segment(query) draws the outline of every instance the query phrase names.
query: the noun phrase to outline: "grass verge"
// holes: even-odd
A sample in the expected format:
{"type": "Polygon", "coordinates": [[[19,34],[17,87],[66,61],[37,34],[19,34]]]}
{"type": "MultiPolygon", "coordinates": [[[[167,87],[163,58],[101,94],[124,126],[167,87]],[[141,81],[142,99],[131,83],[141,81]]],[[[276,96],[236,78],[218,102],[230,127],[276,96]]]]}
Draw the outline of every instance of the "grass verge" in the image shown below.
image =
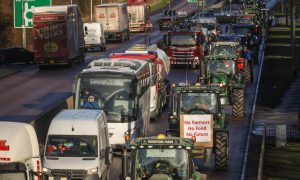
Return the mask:
{"type": "Polygon", "coordinates": [[[154,12],[164,7],[169,6],[169,2],[170,3],[175,0],[152,0],[149,2],[150,8],[150,12],[154,12]]]}

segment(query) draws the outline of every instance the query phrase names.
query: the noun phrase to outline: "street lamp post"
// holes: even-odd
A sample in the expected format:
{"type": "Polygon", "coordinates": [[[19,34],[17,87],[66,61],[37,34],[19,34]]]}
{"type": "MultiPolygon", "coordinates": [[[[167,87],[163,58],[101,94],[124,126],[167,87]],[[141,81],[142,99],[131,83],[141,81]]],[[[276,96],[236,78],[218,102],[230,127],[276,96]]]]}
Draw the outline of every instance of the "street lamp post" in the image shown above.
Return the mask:
{"type": "MultiPolygon", "coordinates": [[[[92,23],[93,15],[92,17],[93,13],[93,0],[90,0],[90,20],[92,23]]],[[[102,3],[101,2],[101,4],[102,4],[102,3]]]]}
{"type": "Polygon", "coordinates": [[[26,48],[26,28],[24,22],[25,24],[24,19],[25,21],[24,17],[25,19],[24,15],[25,17],[24,10],[24,0],[22,0],[21,3],[22,18],[22,46],[25,50],[26,48]]]}

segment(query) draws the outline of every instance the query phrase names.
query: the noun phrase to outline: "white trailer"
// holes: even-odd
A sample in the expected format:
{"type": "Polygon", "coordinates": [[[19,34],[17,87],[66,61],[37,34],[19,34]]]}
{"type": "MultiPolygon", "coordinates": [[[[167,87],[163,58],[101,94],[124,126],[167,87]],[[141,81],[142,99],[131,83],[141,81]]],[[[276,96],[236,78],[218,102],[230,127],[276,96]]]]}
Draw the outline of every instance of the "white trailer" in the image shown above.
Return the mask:
{"type": "Polygon", "coordinates": [[[42,168],[41,163],[39,150],[39,146],[35,130],[30,124],[15,122],[10,122],[0,121],[0,179],[17,180],[41,180],[41,172],[42,168]]]}
{"type": "Polygon", "coordinates": [[[55,179],[80,179],[103,180],[108,178],[109,169],[112,159],[112,155],[110,151],[108,135],[108,128],[105,113],[99,110],[81,110],[67,109],[69,110],[64,110],[55,116],[50,125],[45,145],[45,149],[43,161],[43,172],[49,180],[55,179]]]}
{"type": "Polygon", "coordinates": [[[156,44],[154,44],[150,46],[148,46],[144,44],[136,44],[124,52],[126,53],[124,54],[138,54],[142,57],[141,55],[146,55],[144,54],[153,55],[154,53],[155,57],[151,63],[154,67],[155,73],[154,73],[156,78],[151,79],[157,81],[152,83],[151,84],[151,91],[150,96],[151,94],[150,103],[150,117],[154,119],[158,119],[156,118],[161,115],[162,111],[163,108],[167,108],[169,104],[170,86],[169,80],[167,78],[168,73],[169,75],[170,69],[170,60],[169,58],[164,51],[158,48],[156,44]]]}
{"type": "Polygon", "coordinates": [[[105,39],[108,40],[119,40],[122,42],[130,39],[129,28],[129,21],[127,9],[127,3],[109,3],[107,4],[96,5],[95,8],[95,16],[96,22],[99,22],[103,24],[104,28],[105,39]]]}
{"type": "Polygon", "coordinates": [[[130,18],[129,27],[130,32],[139,32],[144,31],[146,30],[145,26],[148,21],[150,18],[149,5],[145,4],[130,4],[132,5],[128,5],[127,8],[129,15],[130,18]]]}
{"type": "Polygon", "coordinates": [[[84,23],[83,26],[84,35],[85,47],[86,50],[89,49],[99,48],[101,50],[106,50],[106,40],[105,40],[103,24],[96,22],[87,22],[89,23],[84,23]]]}

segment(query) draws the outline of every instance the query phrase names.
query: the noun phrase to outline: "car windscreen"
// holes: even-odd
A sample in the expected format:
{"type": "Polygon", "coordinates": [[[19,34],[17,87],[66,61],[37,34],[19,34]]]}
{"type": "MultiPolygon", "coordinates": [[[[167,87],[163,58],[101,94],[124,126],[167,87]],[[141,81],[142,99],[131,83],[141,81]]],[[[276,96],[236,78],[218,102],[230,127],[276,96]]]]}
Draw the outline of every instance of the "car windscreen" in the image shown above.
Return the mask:
{"type": "Polygon", "coordinates": [[[97,157],[98,155],[98,149],[97,136],[89,135],[49,135],[47,141],[45,153],[45,156],[54,157],[97,157]]]}

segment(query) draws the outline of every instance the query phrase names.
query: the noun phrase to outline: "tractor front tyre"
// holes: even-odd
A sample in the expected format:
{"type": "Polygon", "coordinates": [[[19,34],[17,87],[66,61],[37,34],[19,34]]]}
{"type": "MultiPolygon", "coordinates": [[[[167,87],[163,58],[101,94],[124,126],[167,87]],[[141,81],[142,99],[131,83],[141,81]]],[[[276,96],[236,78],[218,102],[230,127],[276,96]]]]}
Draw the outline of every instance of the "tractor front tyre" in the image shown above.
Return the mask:
{"type": "Polygon", "coordinates": [[[229,144],[229,140],[228,135],[226,132],[216,132],[215,145],[215,161],[214,165],[216,170],[220,171],[224,171],[227,169],[228,163],[228,153],[229,147],[228,149],[229,144]]]}
{"type": "Polygon", "coordinates": [[[244,117],[245,113],[245,94],[244,89],[234,89],[233,92],[233,101],[232,110],[232,114],[234,117],[238,117],[240,118],[244,117]]]}

